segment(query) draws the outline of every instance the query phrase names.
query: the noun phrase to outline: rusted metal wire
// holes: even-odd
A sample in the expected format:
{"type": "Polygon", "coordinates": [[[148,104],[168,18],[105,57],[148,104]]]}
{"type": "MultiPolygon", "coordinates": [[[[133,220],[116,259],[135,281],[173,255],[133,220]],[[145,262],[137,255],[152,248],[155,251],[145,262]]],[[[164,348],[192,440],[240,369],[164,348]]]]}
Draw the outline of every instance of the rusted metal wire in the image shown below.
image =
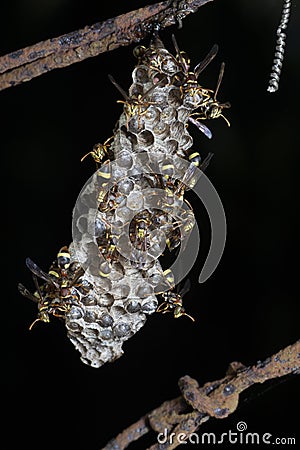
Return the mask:
{"type": "Polygon", "coordinates": [[[0,90],[6,89],[39,76],[54,69],[62,68],[83,60],[117,48],[137,42],[155,30],[164,28],[174,24],[181,25],[181,21],[189,14],[197,11],[199,7],[213,0],[187,0],[183,1],[169,0],[145,7],[83,28],[55,38],[49,39],[0,57],[0,90]]]}
{"type": "MultiPolygon", "coordinates": [[[[238,407],[240,394],[254,384],[261,383],[290,374],[300,374],[300,340],[262,361],[258,361],[255,365],[247,367],[240,363],[235,362],[231,363],[224,378],[219,380],[206,383],[200,388],[197,381],[188,376],[180,377],[179,385],[182,395],[172,400],[165,402],[160,406],[144,416],[138,421],[126,429],[115,438],[110,441],[102,450],[110,450],[114,449],[123,450],[132,442],[151,431],[161,433],[167,430],[168,434],[173,433],[172,442],[164,444],[163,448],[168,450],[176,448],[182,440],[183,432],[187,439],[193,433],[205,422],[211,418],[224,419],[234,412],[238,407]]],[[[158,450],[162,448],[160,444],[156,443],[147,450],[158,450]]]]}

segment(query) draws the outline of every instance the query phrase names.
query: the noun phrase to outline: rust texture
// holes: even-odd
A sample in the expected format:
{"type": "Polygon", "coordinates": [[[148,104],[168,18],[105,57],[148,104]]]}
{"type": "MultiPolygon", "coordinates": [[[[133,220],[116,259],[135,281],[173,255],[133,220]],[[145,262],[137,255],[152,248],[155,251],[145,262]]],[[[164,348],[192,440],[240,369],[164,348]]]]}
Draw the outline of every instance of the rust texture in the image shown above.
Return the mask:
{"type": "Polygon", "coordinates": [[[148,420],[146,415],[138,421],[122,432],[108,443],[105,450],[113,450],[125,448],[132,442],[137,440],[141,437],[149,432],[151,430],[147,424],[148,420]]]}
{"type": "MultiPolygon", "coordinates": [[[[197,381],[188,376],[181,377],[178,382],[182,396],[165,402],[160,406],[144,416],[137,422],[126,429],[115,438],[110,441],[102,450],[123,450],[132,442],[151,430],[157,433],[163,432],[166,428],[169,434],[173,433],[172,442],[164,444],[163,448],[170,450],[176,448],[181,440],[175,438],[183,432],[187,438],[193,433],[205,422],[211,418],[224,419],[234,412],[238,408],[240,394],[252,385],[291,374],[300,374],[300,340],[262,361],[258,361],[255,365],[247,367],[238,362],[231,363],[224,378],[211,382],[207,382],[201,388],[197,381]]],[[[158,450],[162,448],[161,444],[155,443],[147,450],[158,450]]]]}
{"type": "Polygon", "coordinates": [[[83,28],[55,38],[49,39],[0,57],[0,90],[6,89],[39,76],[54,69],[65,67],[80,61],[123,46],[138,42],[153,31],[175,24],[181,25],[181,20],[189,14],[197,11],[199,7],[213,0],[187,0],[183,1],[169,0],[145,7],[83,28]]]}
{"type": "Polygon", "coordinates": [[[207,413],[210,417],[221,418],[225,418],[236,410],[239,400],[239,396],[244,390],[257,383],[260,383],[295,372],[299,372],[300,364],[300,340],[295,344],[288,347],[262,362],[259,361],[255,366],[247,367],[240,365],[236,368],[237,363],[231,364],[224,378],[216,382],[213,388],[212,383],[208,383],[199,389],[198,383],[187,376],[180,379],[179,384],[181,390],[184,398],[190,406],[198,411],[207,413]]]}

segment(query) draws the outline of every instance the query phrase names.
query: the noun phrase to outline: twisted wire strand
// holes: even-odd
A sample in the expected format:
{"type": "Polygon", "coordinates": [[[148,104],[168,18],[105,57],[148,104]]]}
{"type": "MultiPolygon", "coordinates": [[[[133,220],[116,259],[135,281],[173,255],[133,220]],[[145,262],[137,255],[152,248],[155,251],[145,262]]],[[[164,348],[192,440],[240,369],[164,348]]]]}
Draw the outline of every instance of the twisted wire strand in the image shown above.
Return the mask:
{"type": "Polygon", "coordinates": [[[289,20],[291,8],[291,0],[284,0],[283,8],[281,18],[281,20],[276,33],[278,38],[276,42],[276,47],[271,71],[270,78],[267,90],[269,92],[273,92],[277,91],[279,87],[279,83],[283,61],[284,58],[285,48],[286,35],[283,30],[287,29],[287,25],[289,20]]]}

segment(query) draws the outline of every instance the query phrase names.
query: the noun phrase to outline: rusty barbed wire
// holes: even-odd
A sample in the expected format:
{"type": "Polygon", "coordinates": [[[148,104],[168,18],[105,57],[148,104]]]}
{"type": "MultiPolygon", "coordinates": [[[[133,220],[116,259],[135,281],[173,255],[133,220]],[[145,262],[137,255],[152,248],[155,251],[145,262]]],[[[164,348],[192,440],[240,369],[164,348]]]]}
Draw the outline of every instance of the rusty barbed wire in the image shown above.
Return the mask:
{"type": "MultiPolygon", "coordinates": [[[[181,377],[178,382],[182,396],[166,401],[159,407],[145,415],[110,441],[102,450],[123,450],[128,447],[130,443],[138,439],[151,431],[161,433],[167,430],[168,434],[172,433],[172,442],[164,444],[163,448],[170,450],[180,445],[183,432],[187,439],[193,433],[198,430],[200,426],[211,418],[224,419],[234,412],[238,407],[240,394],[251,386],[291,374],[300,374],[300,340],[262,361],[258,361],[255,365],[247,367],[240,363],[236,362],[231,363],[224,378],[211,382],[206,383],[200,388],[197,381],[188,376],[181,377]]],[[[158,450],[162,448],[160,444],[156,443],[147,450],[158,450]]]]}
{"type": "Polygon", "coordinates": [[[157,28],[161,29],[176,24],[180,26],[182,21],[188,14],[196,12],[198,8],[214,0],[169,0],[141,8],[121,15],[66,34],[59,37],[49,39],[25,48],[21,49],[0,57],[0,91],[30,80],[52,70],[65,67],[119,47],[138,42],[157,28]]]}

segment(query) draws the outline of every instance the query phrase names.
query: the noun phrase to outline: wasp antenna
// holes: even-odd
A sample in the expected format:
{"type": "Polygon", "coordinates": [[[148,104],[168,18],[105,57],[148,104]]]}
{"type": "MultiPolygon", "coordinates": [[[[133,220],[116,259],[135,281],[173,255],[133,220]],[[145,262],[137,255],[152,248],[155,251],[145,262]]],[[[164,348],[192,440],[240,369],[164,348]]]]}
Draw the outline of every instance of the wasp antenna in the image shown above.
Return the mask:
{"type": "Polygon", "coordinates": [[[104,146],[109,146],[108,143],[113,139],[114,139],[115,136],[113,135],[111,136],[105,140],[105,141],[103,145],[104,146]]]}
{"type": "Polygon", "coordinates": [[[129,97],[125,91],[123,89],[116,81],[112,76],[112,75],[109,74],[108,77],[111,82],[117,89],[119,91],[126,101],[130,98],[129,97]]]}
{"type": "Polygon", "coordinates": [[[157,307],[156,312],[160,313],[165,311],[165,306],[163,302],[162,304],[161,304],[157,307]]]}
{"type": "Polygon", "coordinates": [[[30,332],[31,331],[34,325],[39,321],[42,321],[40,320],[42,319],[39,318],[35,319],[29,327],[30,332]]]}
{"type": "Polygon", "coordinates": [[[194,323],[195,321],[195,319],[191,316],[189,314],[183,313],[183,315],[187,317],[193,321],[194,323]]]}
{"type": "Polygon", "coordinates": [[[220,114],[220,118],[221,116],[225,121],[227,124],[229,128],[230,126],[230,122],[229,121],[224,115],[220,114]]]}
{"type": "Polygon", "coordinates": [[[86,157],[92,153],[91,151],[87,153],[81,158],[80,162],[81,161],[82,162],[86,157]]]}

